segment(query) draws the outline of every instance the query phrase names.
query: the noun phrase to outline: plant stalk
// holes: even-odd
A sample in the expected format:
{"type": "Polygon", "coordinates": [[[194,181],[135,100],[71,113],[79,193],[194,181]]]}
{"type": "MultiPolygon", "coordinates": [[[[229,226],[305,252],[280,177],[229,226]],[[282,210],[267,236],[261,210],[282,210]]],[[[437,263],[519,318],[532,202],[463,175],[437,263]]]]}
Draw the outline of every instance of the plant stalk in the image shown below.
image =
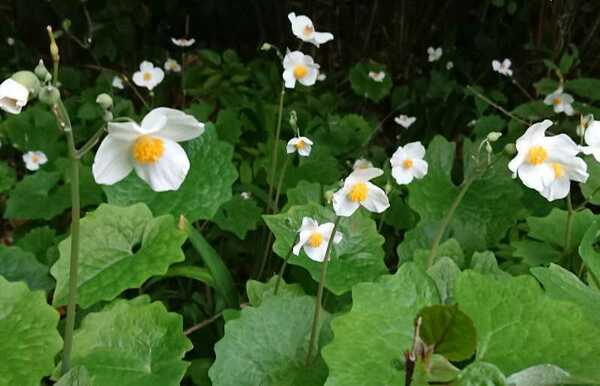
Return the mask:
{"type": "Polygon", "coordinates": [[[294,245],[298,242],[299,236],[300,235],[297,235],[288,252],[281,267],[277,277],[274,289],[274,295],[277,295],[281,280],[287,266],[288,261],[293,251],[294,245]]]}
{"type": "Polygon", "coordinates": [[[282,86],[279,102],[278,109],[278,118],[274,140],[272,149],[271,170],[271,177],[268,182],[269,186],[268,195],[268,200],[267,211],[272,207],[273,197],[272,197],[278,157],[277,147],[280,139],[282,122],[283,109],[283,105],[285,93],[285,88],[286,87],[282,86]]]}
{"type": "Polygon", "coordinates": [[[279,180],[277,185],[274,202],[273,207],[271,208],[273,213],[275,213],[279,209],[278,207],[283,181],[285,177],[287,169],[290,160],[289,156],[285,158],[282,168],[279,180]]]}
{"type": "Polygon", "coordinates": [[[571,193],[569,192],[566,198],[567,208],[568,209],[564,241],[564,252],[566,256],[571,252],[570,249],[573,220],[573,216],[574,212],[571,197],[571,193]]]}

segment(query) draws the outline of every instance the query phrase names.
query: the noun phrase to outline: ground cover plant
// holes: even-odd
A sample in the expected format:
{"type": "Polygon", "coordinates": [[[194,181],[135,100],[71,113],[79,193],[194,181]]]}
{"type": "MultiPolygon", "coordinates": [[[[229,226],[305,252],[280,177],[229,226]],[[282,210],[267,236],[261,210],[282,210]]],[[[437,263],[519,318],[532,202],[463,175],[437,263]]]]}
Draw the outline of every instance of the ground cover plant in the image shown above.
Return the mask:
{"type": "Polygon", "coordinates": [[[475,386],[600,385],[600,137],[600,80],[597,51],[600,8],[594,1],[486,1],[420,5],[409,2],[259,2],[253,3],[62,1],[34,6],[28,1],[0,6],[0,17],[12,16],[3,27],[0,72],[0,208],[3,213],[0,264],[0,385],[159,386],[351,386],[430,385],[475,386]],[[225,14],[242,30],[259,29],[237,46],[230,35],[201,35],[202,28],[215,29],[225,14]],[[249,10],[260,16],[248,27],[249,10]],[[215,16],[200,27],[199,15],[215,16]]]}

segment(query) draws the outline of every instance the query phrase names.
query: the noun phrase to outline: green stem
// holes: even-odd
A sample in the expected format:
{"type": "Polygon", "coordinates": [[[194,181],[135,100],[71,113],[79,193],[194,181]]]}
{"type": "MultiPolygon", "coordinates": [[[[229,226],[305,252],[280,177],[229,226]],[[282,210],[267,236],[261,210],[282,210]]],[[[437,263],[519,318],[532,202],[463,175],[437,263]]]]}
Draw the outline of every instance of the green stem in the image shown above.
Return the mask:
{"type": "Polygon", "coordinates": [[[94,134],[77,152],[77,157],[80,159],[90,150],[95,146],[105,131],[105,127],[103,126],[97,130],[94,134]]]}
{"type": "Polygon", "coordinates": [[[294,246],[298,241],[299,235],[297,235],[288,252],[281,267],[277,278],[276,281],[274,289],[274,295],[277,295],[281,280],[287,266],[288,261],[293,251],[294,246]]]}
{"type": "Polygon", "coordinates": [[[273,213],[275,213],[278,209],[279,200],[283,181],[285,177],[286,172],[289,162],[290,158],[289,156],[285,158],[282,168],[279,180],[277,186],[274,203],[273,207],[271,208],[273,213]]]}
{"type": "Polygon", "coordinates": [[[326,276],[327,268],[332,247],[335,236],[340,219],[340,217],[336,217],[333,229],[329,239],[324,260],[321,265],[321,268],[319,284],[317,292],[317,300],[316,298],[314,317],[312,323],[311,332],[308,350],[305,361],[305,368],[309,365],[312,357],[317,336],[318,325],[322,306],[322,301],[326,276]]]}
{"type": "Polygon", "coordinates": [[[429,268],[433,265],[433,261],[437,253],[437,249],[446,230],[458,206],[471,185],[477,177],[477,173],[473,173],[468,179],[464,181],[463,185],[459,193],[456,197],[451,206],[448,212],[439,227],[436,235],[432,243],[430,252],[427,259],[427,268],[429,268]]]}
{"type": "Polygon", "coordinates": [[[283,109],[283,105],[285,92],[285,88],[286,87],[282,86],[279,102],[278,109],[278,118],[274,140],[272,149],[271,170],[271,177],[268,182],[269,186],[268,195],[268,202],[267,209],[271,208],[272,200],[273,188],[275,177],[278,158],[277,146],[279,142],[281,132],[283,109]]]}
{"type": "Polygon", "coordinates": [[[570,191],[566,198],[568,212],[567,217],[565,233],[564,242],[564,252],[566,256],[571,252],[570,249],[572,229],[573,216],[574,212],[572,204],[571,196],[570,191]]]}
{"type": "Polygon", "coordinates": [[[595,188],[585,201],[575,209],[575,211],[579,211],[585,208],[587,204],[589,204],[596,194],[600,192],[600,186],[596,187],[598,188],[595,188]]]}

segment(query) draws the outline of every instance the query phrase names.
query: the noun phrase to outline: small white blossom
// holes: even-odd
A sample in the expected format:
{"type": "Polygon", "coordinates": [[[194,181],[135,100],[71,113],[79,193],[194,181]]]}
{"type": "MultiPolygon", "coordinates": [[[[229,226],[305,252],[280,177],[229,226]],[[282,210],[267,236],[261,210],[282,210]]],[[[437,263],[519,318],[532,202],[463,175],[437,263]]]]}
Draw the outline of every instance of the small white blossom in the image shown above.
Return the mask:
{"type": "Polygon", "coordinates": [[[19,114],[24,106],[28,103],[29,92],[25,86],[10,78],[3,81],[0,85],[0,109],[13,114],[19,114]]]}
{"type": "Polygon", "coordinates": [[[195,39],[191,38],[193,39],[179,38],[180,39],[175,38],[171,38],[172,43],[177,46],[180,47],[188,47],[194,44],[195,43],[195,39]]]}
{"type": "Polygon", "coordinates": [[[124,85],[123,80],[120,76],[114,76],[112,82],[112,87],[119,89],[124,89],[124,85]]]}
{"type": "Polygon", "coordinates": [[[293,12],[288,14],[288,18],[290,21],[293,34],[304,42],[308,42],[318,47],[322,44],[334,39],[333,33],[325,32],[317,32],[310,18],[304,15],[297,15],[293,12]]]}
{"type": "Polygon", "coordinates": [[[441,47],[436,48],[432,47],[427,48],[428,60],[430,62],[434,62],[439,60],[442,56],[443,55],[443,51],[441,47]]]}
{"type": "Polygon", "coordinates": [[[425,155],[425,149],[420,142],[407,143],[404,147],[399,146],[390,160],[392,168],[392,175],[399,185],[412,183],[413,179],[421,179],[428,173],[428,163],[423,159],[425,155]]]}
{"type": "Polygon", "coordinates": [[[175,60],[171,58],[168,58],[165,62],[164,64],[164,68],[166,71],[175,72],[181,72],[181,65],[175,60]]]}
{"type": "Polygon", "coordinates": [[[288,51],[284,58],[283,63],[284,70],[283,77],[286,88],[294,88],[297,81],[306,86],[311,86],[315,84],[319,71],[319,65],[315,63],[312,57],[304,54],[300,51],[294,51],[290,52],[288,51]]]}
{"type": "Polygon", "coordinates": [[[250,199],[252,195],[251,194],[250,192],[241,192],[240,195],[242,198],[242,199],[246,200],[250,199]]]}
{"type": "Polygon", "coordinates": [[[383,170],[376,168],[369,168],[365,169],[356,169],[345,179],[343,187],[333,194],[333,204],[334,210],[338,216],[349,217],[361,206],[371,212],[380,213],[386,210],[389,206],[389,201],[385,192],[380,188],[370,182],[370,180],[383,174],[383,170]]]}
{"type": "Polygon", "coordinates": [[[376,82],[383,82],[384,79],[386,75],[384,71],[371,71],[368,73],[368,77],[372,80],[376,82]]]}
{"type": "Polygon", "coordinates": [[[365,159],[361,158],[356,160],[355,161],[353,165],[353,170],[373,168],[373,163],[365,159]]]}
{"type": "Polygon", "coordinates": [[[7,37],[6,41],[9,46],[13,46],[15,43],[15,39],[11,37],[7,37]]]}
{"type": "Polygon", "coordinates": [[[41,165],[45,164],[48,160],[46,154],[41,151],[28,151],[27,153],[23,154],[22,158],[24,162],[27,169],[31,171],[35,171],[39,169],[41,165]]]}
{"type": "Polygon", "coordinates": [[[328,78],[327,77],[325,73],[319,73],[318,77],[317,78],[318,81],[324,81],[328,78]]]}
{"type": "MultiPolygon", "coordinates": [[[[328,245],[331,238],[334,227],[334,224],[330,222],[319,225],[317,221],[309,217],[303,217],[301,228],[297,231],[299,232],[298,243],[293,248],[294,255],[298,256],[302,248],[307,256],[312,260],[319,262],[323,262],[325,259],[328,245]]],[[[333,239],[333,243],[336,244],[340,243],[342,239],[342,234],[336,231],[333,239]]]]}
{"type": "Polygon", "coordinates": [[[134,73],[133,80],[136,85],[140,87],[145,87],[149,90],[153,90],[164,78],[164,73],[162,69],[154,66],[151,62],[143,61],[140,65],[140,71],[134,73]]]}
{"type": "Polygon", "coordinates": [[[448,61],[446,64],[446,69],[449,70],[453,69],[454,67],[454,63],[452,61],[448,61]]]}
{"type": "Polygon", "coordinates": [[[286,149],[287,153],[290,154],[296,152],[301,156],[308,157],[311,151],[313,143],[311,140],[306,137],[302,137],[298,136],[300,137],[295,137],[289,140],[287,144],[286,149]]]}
{"type": "Polygon", "coordinates": [[[511,64],[512,64],[510,59],[506,58],[501,62],[498,60],[493,60],[492,63],[492,67],[494,71],[499,73],[502,75],[510,77],[513,75],[513,71],[511,69],[511,64]]]}
{"type": "Polygon", "coordinates": [[[394,118],[394,121],[399,125],[400,125],[405,128],[409,128],[416,120],[416,117],[410,117],[406,115],[402,114],[394,118]]]}
{"type": "Polygon", "coordinates": [[[595,121],[592,116],[591,119],[587,124],[584,134],[584,140],[587,146],[582,146],[581,149],[584,154],[589,155],[593,155],[596,161],[600,162],[600,121],[595,121]]]}
{"type": "Polygon", "coordinates": [[[575,112],[572,106],[574,99],[570,94],[563,92],[563,88],[560,87],[552,93],[546,96],[543,102],[547,105],[552,105],[555,113],[564,113],[568,116],[572,116],[575,112]]]}

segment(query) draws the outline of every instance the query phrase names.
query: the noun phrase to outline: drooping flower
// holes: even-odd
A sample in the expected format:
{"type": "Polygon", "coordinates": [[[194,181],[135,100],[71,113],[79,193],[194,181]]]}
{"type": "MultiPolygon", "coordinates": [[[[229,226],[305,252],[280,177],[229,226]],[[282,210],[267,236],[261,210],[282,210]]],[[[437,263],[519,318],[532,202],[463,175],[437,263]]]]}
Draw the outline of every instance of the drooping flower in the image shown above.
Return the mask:
{"type": "Polygon", "coordinates": [[[171,58],[169,58],[165,61],[164,65],[164,69],[167,71],[176,72],[181,72],[181,65],[175,60],[171,58]]]}
{"type": "Polygon", "coordinates": [[[5,111],[14,114],[19,114],[24,106],[27,104],[29,93],[28,89],[20,83],[10,78],[3,81],[0,85],[0,108],[5,111]]]}
{"type": "Polygon", "coordinates": [[[124,89],[123,79],[119,76],[114,76],[112,82],[112,87],[119,89],[124,89]]]}
{"type": "Polygon", "coordinates": [[[317,32],[310,18],[304,15],[297,15],[293,12],[288,14],[288,18],[290,21],[293,34],[301,40],[312,44],[318,47],[322,44],[334,39],[333,33],[325,32],[317,32]]]}
{"type": "Polygon", "coordinates": [[[405,145],[404,147],[400,146],[398,148],[394,153],[390,161],[392,168],[392,175],[399,185],[407,184],[411,183],[414,179],[421,179],[428,173],[428,163],[423,159],[425,155],[425,149],[420,142],[413,142],[405,145]]]}
{"type": "Polygon", "coordinates": [[[584,116],[583,115],[580,117],[580,121],[577,126],[576,129],[576,134],[580,137],[584,137],[586,131],[590,124],[594,123],[594,118],[593,114],[589,114],[584,116]]]}
{"type": "Polygon", "coordinates": [[[356,160],[355,161],[353,165],[353,170],[373,168],[373,163],[363,158],[356,160]]]}
{"type": "Polygon", "coordinates": [[[386,75],[384,71],[369,71],[368,76],[370,79],[376,82],[383,82],[384,79],[386,75]]]}
{"type": "Polygon", "coordinates": [[[442,56],[443,55],[443,51],[441,47],[436,48],[432,47],[427,48],[428,60],[430,62],[434,62],[439,60],[442,56]]]}
{"type": "Polygon", "coordinates": [[[39,169],[41,165],[45,164],[48,160],[46,154],[41,151],[29,151],[23,154],[22,158],[25,164],[26,169],[31,171],[35,171],[39,169]]]}
{"type": "Polygon", "coordinates": [[[545,97],[544,102],[547,105],[552,105],[555,113],[564,113],[569,116],[574,115],[574,110],[572,106],[574,99],[570,94],[563,92],[563,88],[560,87],[552,93],[545,97]]]}
{"type": "MultiPolygon", "coordinates": [[[[319,262],[324,262],[328,243],[331,238],[334,227],[334,224],[330,222],[319,225],[315,219],[308,217],[303,217],[301,228],[298,230],[299,234],[298,242],[294,245],[293,250],[294,255],[298,256],[302,248],[308,257],[312,260],[319,262]]],[[[333,243],[336,244],[340,243],[342,239],[342,234],[336,231],[333,239],[333,243]]]]}
{"type": "Polygon", "coordinates": [[[177,39],[172,37],[171,40],[173,44],[179,47],[188,47],[194,44],[195,43],[195,39],[191,38],[192,39],[181,38],[177,39]]]}
{"type": "Polygon", "coordinates": [[[283,77],[286,88],[294,88],[297,81],[306,86],[310,86],[315,84],[319,71],[319,65],[315,63],[312,57],[304,54],[300,51],[294,51],[290,52],[287,52],[284,58],[283,63],[284,70],[283,77]]]}
{"type": "Polygon", "coordinates": [[[335,211],[338,216],[349,217],[361,206],[372,212],[380,213],[386,210],[389,206],[389,201],[385,192],[380,188],[370,182],[370,180],[382,175],[383,171],[377,168],[369,168],[365,169],[356,169],[345,179],[343,187],[333,194],[333,206],[335,211]]]}
{"type": "Polygon", "coordinates": [[[188,141],[201,135],[204,131],[204,125],[192,116],[178,110],[160,107],[149,112],[143,119],[140,125],[132,121],[124,122],[109,122],[108,127],[108,134],[102,142],[96,154],[92,168],[95,181],[100,184],[111,185],[123,179],[134,169],[139,177],[149,184],[154,191],[159,191],[177,190],[183,182],[189,170],[190,164],[184,149],[176,142],[188,141]]]}
{"type": "Polygon", "coordinates": [[[586,163],[577,156],[579,149],[576,143],[567,135],[563,134],[547,137],[544,132],[553,124],[549,119],[531,125],[527,130],[516,142],[517,155],[509,162],[508,167],[513,173],[513,177],[519,177],[526,186],[536,190],[550,201],[566,197],[570,188],[570,180],[585,182],[588,176],[586,163]]]}
{"type": "Polygon", "coordinates": [[[497,72],[502,75],[510,77],[513,75],[513,71],[511,69],[511,64],[512,64],[510,59],[506,58],[501,62],[498,60],[493,60],[492,63],[492,67],[495,72],[497,72]]]}
{"type": "Polygon", "coordinates": [[[164,73],[162,69],[154,66],[151,62],[143,61],[140,65],[140,71],[134,73],[133,80],[136,85],[140,87],[145,87],[149,90],[153,90],[164,78],[164,73]]]}
{"type": "Polygon", "coordinates": [[[595,121],[592,116],[591,119],[587,124],[584,134],[584,140],[587,146],[582,146],[581,149],[584,154],[589,155],[593,155],[596,161],[600,162],[600,121],[595,121]]]}
{"type": "Polygon", "coordinates": [[[287,144],[286,149],[287,153],[290,154],[296,152],[301,156],[308,157],[310,154],[312,148],[313,142],[306,137],[298,136],[289,140],[287,144]]]}
{"type": "Polygon", "coordinates": [[[410,117],[406,115],[402,114],[394,118],[394,121],[398,124],[405,128],[409,128],[416,120],[416,117],[410,117]]]}

